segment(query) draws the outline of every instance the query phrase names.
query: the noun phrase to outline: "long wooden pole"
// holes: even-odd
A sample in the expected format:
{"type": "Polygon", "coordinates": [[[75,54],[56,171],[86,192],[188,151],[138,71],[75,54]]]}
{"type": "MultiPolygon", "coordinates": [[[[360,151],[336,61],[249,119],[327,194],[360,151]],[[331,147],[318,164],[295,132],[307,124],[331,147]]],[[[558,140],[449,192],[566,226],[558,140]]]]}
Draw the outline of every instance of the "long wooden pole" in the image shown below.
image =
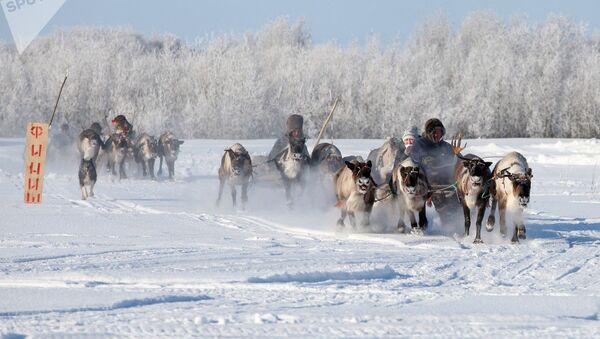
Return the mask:
{"type": "Polygon", "coordinates": [[[339,97],[338,97],[335,102],[333,107],[327,118],[322,126],[322,127],[318,136],[317,140],[315,144],[315,148],[318,145],[326,128],[330,121],[336,108],[339,101],[339,97]]]}
{"type": "Polygon", "coordinates": [[[68,77],[68,73],[67,72],[63,81],[57,98],[54,108],[49,124],[49,126],[51,126],[56,112],[61,95],[66,82],[68,77]]]}

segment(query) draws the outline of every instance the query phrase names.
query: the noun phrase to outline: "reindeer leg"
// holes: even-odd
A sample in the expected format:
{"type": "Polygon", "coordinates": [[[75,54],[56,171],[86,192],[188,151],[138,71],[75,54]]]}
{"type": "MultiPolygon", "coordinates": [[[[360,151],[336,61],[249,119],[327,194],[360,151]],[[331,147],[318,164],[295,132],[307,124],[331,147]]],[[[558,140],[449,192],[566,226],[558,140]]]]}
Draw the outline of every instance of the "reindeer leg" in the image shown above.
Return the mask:
{"type": "Polygon", "coordinates": [[[523,240],[526,239],[526,228],[525,226],[522,222],[518,224],[517,227],[518,238],[523,240]]]}
{"type": "Polygon", "coordinates": [[[499,219],[500,225],[500,232],[502,236],[506,236],[507,232],[506,221],[506,202],[500,201],[499,208],[499,213],[500,221],[499,219]]]}
{"type": "Polygon", "coordinates": [[[428,222],[426,214],[426,206],[424,205],[422,209],[419,212],[419,226],[423,231],[428,228],[427,227],[428,222]]]}
{"type": "Polygon", "coordinates": [[[486,225],[486,229],[489,233],[490,232],[494,229],[495,223],[495,215],[497,203],[497,201],[493,195],[491,197],[492,202],[491,207],[486,225]]]}
{"type": "Polygon", "coordinates": [[[413,211],[408,211],[409,219],[410,219],[411,227],[414,231],[418,227],[415,215],[413,211]]]}
{"type": "Polygon", "coordinates": [[[288,206],[291,207],[293,203],[292,198],[292,192],[291,194],[292,185],[290,181],[286,178],[284,178],[284,185],[286,197],[286,201],[288,206]]]}
{"type": "Polygon", "coordinates": [[[518,239],[522,239],[525,240],[526,238],[526,230],[522,215],[516,215],[513,220],[514,224],[516,228],[515,230],[518,239]]]}
{"type": "Polygon", "coordinates": [[[349,211],[348,214],[350,223],[353,228],[356,229],[356,217],[354,212],[353,211],[349,211]]]}
{"type": "Polygon", "coordinates": [[[217,206],[219,206],[221,200],[224,187],[225,181],[226,180],[220,179],[219,186],[219,190],[218,197],[216,203],[217,206]]]}
{"type": "Polygon", "coordinates": [[[487,222],[486,226],[486,230],[489,232],[490,232],[494,229],[495,221],[495,216],[497,201],[496,199],[492,198],[492,203],[487,222]]]}
{"type": "Polygon", "coordinates": [[[346,206],[343,206],[341,209],[341,217],[338,219],[337,224],[338,227],[343,227],[345,226],[344,221],[345,217],[346,219],[347,211],[346,206]]]}
{"type": "Polygon", "coordinates": [[[120,162],[119,167],[119,173],[120,179],[127,179],[127,176],[125,172],[125,162],[124,160],[120,162]]]}
{"type": "Polygon", "coordinates": [[[471,212],[469,208],[465,202],[461,200],[461,204],[463,209],[465,226],[464,234],[465,236],[469,236],[471,223],[471,212]]]}
{"type": "Polygon", "coordinates": [[[159,168],[157,174],[159,176],[163,175],[162,174],[163,157],[164,156],[159,156],[159,168]]]}
{"type": "Polygon", "coordinates": [[[172,180],[174,176],[174,161],[168,161],[167,163],[169,174],[169,179],[172,180]]]}
{"type": "Polygon", "coordinates": [[[149,159],[148,162],[148,166],[150,177],[153,179],[155,179],[154,168],[155,163],[155,159],[149,159]]]}
{"type": "Polygon", "coordinates": [[[403,210],[400,211],[400,216],[398,221],[397,228],[400,233],[404,233],[406,231],[407,227],[404,219],[406,214],[407,213],[403,210]]]}
{"type": "Polygon", "coordinates": [[[146,160],[143,160],[142,163],[143,177],[146,177],[148,173],[147,172],[147,167],[146,160]]]}
{"type": "Polygon", "coordinates": [[[414,235],[422,235],[424,234],[424,230],[420,227],[417,226],[417,223],[415,213],[412,211],[407,211],[409,218],[411,222],[411,228],[412,226],[411,233],[414,235]]]}
{"type": "Polygon", "coordinates": [[[516,222],[514,225],[514,231],[513,236],[511,240],[512,243],[519,243],[519,239],[518,235],[519,231],[518,225],[516,222]]]}
{"type": "Polygon", "coordinates": [[[364,214],[364,217],[362,221],[361,219],[361,226],[366,227],[370,225],[370,216],[371,212],[370,211],[366,211],[364,214]]]}
{"type": "Polygon", "coordinates": [[[484,216],[487,204],[487,202],[486,201],[482,201],[479,205],[476,223],[476,236],[474,242],[475,243],[484,243],[481,239],[481,233],[482,223],[484,216]]]}
{"type": "Polygon", "coordinates": [[[235,185],[231,184],[230,186],[232,198],[233,203],[233,207],[236,208],[236,199],[237,193],[235,185]]]}
{"type": "Polygon", "coordinates": [[[248,186],[248,182],[247,182],[242,185],[242,209],[245,209],[246,204],[248,200],[247,192],[248,186]]]}

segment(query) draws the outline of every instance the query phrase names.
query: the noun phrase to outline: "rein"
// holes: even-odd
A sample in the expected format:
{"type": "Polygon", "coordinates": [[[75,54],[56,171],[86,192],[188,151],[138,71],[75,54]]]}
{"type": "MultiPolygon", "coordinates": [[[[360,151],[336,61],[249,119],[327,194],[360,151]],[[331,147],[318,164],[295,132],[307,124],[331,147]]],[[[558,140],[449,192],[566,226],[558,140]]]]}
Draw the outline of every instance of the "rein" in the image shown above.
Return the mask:
{"type": "MultiPolygon", "coordinates": [[[[489,191],[491,184],[494,180],[499,179],[510,178],[512,174],[510,174],[507,172],[503,174],[502,173],[511,167],[507,167],[494,176],[493,176],[484,183],[483,191],[481,195],[481,198],[485,199],[489,197],[490,197],[490,191],[489,191]]],[[[506,189],[504,185],[504,180],[503,183],[503,187],[506,193],[506,189]]]]}
{"type": "Polygon", "coordinates": [[[377,202],[382,201],[387,199],[391,196],[396,194],[393,189],[389,188],[388,189],[387,195],[379,199],[375,199],[374,203],[375,202],[377,202]]]}
{"type": "Polygon", "coordinates": [[[278,153],[271,159],[261,163],[260,164],[252,165],[253,168],[261,166],[267,164],[271,162],[275,162],[281,156],[286,152],[289,150],[289,146],[286,146],[282,151],[278,153]]]}
{"type": "Polygon", "coordinates": [[[496,178],[492,177],[485,182],[483,186],[483,190],[481,194],[481,198],[484,199],[486,199],[490,197],[490,188],[491,184],[495,179],[496,178]]]}
{"type": "Polygon", "coordinates": [[[252,168],[254,168],[267,164],[271,162],[273,162],[277,159],[274,158],[270,160],[268,160],[259,164],[253,165],[252,164],[252,168]]]}
{"type": "Polygon", "coordinates": [[[454,182],[453,184],[446,186],[442,186],[438,185],[436,189],[430,191],[430,193],[434,193],[446,191],[452,190],[456,191],[457,186],[457,182],[454,182]]]}

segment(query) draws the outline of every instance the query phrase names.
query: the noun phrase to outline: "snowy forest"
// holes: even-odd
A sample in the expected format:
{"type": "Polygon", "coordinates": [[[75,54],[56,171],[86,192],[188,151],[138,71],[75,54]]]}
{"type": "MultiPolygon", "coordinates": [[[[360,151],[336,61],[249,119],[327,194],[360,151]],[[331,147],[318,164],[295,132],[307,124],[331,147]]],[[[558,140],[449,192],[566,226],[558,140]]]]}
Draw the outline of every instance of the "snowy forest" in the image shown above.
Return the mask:
{"type": "Polygon", "coordinates": [[[68,122],[75,129],[124,113],[139,130],[156,134],[168,130],[186,138],[272,138],[281,134],[287,115],[295,113],[304,115],[306,134],[314,138],[336,98],[340,100],[330,132],[337,138],[380,138],[398,134],[413,124],[421,128],[426,119],[439,116],[452,133],[459,131],[470,137],[597,137],[600,132],[600,37],[582,24],[560,16],[552,16],[538,24],[519,19],[505,20],[490,12],[474,12],[461,23],[452,23],[443,15],[434,16],[425,22],[406,40],[382,45],[375,34],[364,44],[312,43],[310,29],[302,21],[294,23],[285,18],[277,19],[260,30],[239,35],[228,34],[208,35],[194,42],[186,42],[172,36],[145,37],[129,29],[84,27],[61,30],[39,38],[20,57],[11,43],[0,44],[0,136],[21,136],[28,121],[48,121],[62,80],[68,70],[69,78],[58,109],[57,123],[68,122]]]}

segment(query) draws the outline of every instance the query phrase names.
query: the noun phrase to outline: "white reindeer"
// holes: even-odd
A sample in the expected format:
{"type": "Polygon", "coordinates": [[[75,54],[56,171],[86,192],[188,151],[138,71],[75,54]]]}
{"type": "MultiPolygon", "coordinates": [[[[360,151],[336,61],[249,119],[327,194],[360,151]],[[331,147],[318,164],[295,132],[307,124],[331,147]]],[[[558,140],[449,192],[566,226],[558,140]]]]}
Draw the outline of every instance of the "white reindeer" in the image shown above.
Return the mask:
{"type": "Polygon", "coordinates": [[[407,158],[394,169],[389,185],[396,198],[399,205],[400,217],[398,223],[398,230],[403,233],[406,229],[406,225],[404,222],[405,215],[408,214],[411,224],[412,232],[418,234],[422,234],[427,227],[428,222],[426,215],[426,202],[431,194],[431,187],[425,174],[418,165],[413,162],[411,158],[407,158]],[[418,226],[415,214],[419,215],[418,226]]]}
{"type": "Polygon", "coordinates": [[[528,165],[526,158],[518,152],[511,152],[501,159],[496,165],[493,171],[494,184],[491,188],[492,197],[493,197],[491,210],[486,227],[487,231],[492,231],[495,223],[495,214],[496,204],[499,204],[500,228],[501,235],[506,235],[507,231],[506,222],[506,216],[507,210],[513,216],[514,232],[512,239],[512,243],[518,243],[520,239],[526,239],[526,229],[523,219],[523,210],[527,207],[530,200],[531,178],[533,177],[532,170],[528,165]]]}
{"type": "Polygon", "coordinates": [[[221,164],[218,172],[220,181],[219,192],[217,200],[217,205],[219,205],[222,195],[225,182],[230,185],[234,209],[236,206],[236,198],[237,192],[235,186],[239,184],[242,188],[242,208],[245,208],[245,204],[248,202],[247,192],[249,181],[252,176],[252,164],[250,156],[244,147],[240,144],[236,143],[226,150],[221,160],[221,164]]]}

